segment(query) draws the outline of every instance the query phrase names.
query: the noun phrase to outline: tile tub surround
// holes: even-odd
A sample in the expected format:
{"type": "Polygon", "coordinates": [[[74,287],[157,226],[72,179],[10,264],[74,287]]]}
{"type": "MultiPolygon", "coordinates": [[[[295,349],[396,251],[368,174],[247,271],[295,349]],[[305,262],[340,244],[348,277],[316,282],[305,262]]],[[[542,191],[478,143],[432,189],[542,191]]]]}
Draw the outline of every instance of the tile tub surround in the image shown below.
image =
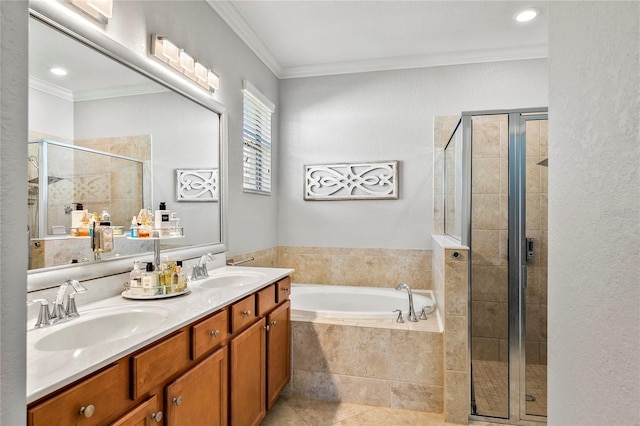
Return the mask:
{"type": "Polygon", "coordinates": [[[466,424],[468,421],[470,396],[469,391],[469,361],[468,357],[469,349],[468,326],[468,248],[463,246],[446,236],[433,236],[433,248],[434,293],[439,312],[444,322],[444,367],[445,371],[444,390],[444,412],[446,421],[466,424]],[[453,256],[454,252],[459,253],[458,257],[453,256]]]}
{"type": "Polygon", "coordinates": [[[292,315],[292,365],[293,373],[290,393],[294,396],[327,401],[335,401],[439,413],[443,410],[443,383],[444,379],[443,352],[443,334],[438,331],[437,318],[430,314],[429,320],[420,323],[398,324],[393,320],[360,320],[302,321],[292,315]]]}
{"type": "Polygon", "coordinates": [[[258,251],[232,255],[230,259],[239,260],[254,257],[254,261],[242,264],[246,266],[279,267],[295,269],[292,281],[298,283],[305,283],[392,288],[401,282],[406,282],[414,289],[432,290],[432,265],[431,250],[409,249],[310,247],[281,246],[258,251]]]}

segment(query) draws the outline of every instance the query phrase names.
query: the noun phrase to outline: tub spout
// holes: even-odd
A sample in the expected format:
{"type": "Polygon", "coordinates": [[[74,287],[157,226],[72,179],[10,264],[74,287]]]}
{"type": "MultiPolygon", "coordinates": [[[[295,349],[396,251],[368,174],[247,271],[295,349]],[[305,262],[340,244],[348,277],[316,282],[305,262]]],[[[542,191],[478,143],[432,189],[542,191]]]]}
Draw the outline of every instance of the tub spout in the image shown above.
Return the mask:
{"type": "Polygon", "coordinates": [[[418,319],[415,312],[413,302],[413,298],[410,286],[406,283],[402,282],[402,283],[398,284],[395,289],[399,291],[406,289],[408,294],[409,300],[409,307],[408,320],[411,322],[418,322],[418,319]]]}

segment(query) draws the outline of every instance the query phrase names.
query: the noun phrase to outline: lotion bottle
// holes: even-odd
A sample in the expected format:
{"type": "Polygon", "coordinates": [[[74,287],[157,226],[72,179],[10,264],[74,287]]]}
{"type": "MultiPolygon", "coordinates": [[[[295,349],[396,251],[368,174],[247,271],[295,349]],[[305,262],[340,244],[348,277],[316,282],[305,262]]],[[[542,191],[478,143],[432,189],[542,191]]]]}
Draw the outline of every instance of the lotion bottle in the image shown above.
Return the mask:
{"type": "Polygon", "coordinates": [[[169,229],[170,225],[170,211],[166,209],[166,202],[159,202],[159,209],[155,211],[155,229],[169,229]]]}

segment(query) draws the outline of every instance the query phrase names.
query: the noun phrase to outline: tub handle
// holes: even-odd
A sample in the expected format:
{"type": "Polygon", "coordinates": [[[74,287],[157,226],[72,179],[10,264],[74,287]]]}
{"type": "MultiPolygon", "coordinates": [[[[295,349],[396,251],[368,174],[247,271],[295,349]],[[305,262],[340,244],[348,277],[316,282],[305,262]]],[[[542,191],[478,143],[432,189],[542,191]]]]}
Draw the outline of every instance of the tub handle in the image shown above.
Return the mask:
{"type": "Polygon", "coordinates": [[[401,309],[397,309],[392,312],[398,312],[398,316],[396,320],[396,322],[400,323],[404,323],[405,322],[402,316],[402,311],[401,309]]]}
{"type": "Polygon", "coordinates": [[[420,317],[419,315],[419,320],[426,320],[428,319],[426,313],[427,306],[423,306],[421,312],[420,317]]]}

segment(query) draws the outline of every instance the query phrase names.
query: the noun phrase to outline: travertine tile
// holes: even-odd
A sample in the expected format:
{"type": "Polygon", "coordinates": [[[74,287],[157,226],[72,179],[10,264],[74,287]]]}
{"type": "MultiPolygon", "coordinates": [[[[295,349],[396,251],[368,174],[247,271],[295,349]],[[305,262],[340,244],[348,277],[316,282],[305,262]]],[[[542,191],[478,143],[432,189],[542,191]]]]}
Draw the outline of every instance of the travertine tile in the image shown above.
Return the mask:
{"type": "Polygon", "coordinates": [[[508,326],[507,319],[507,303],[488,302],[472,301],[472,335],[475,337],[487,337],[506,338],[508,326]]]}
{"type": "Polygon", "coordinates": [[[374,407],[342,402],[334,402],[317,400],[304,398],[297,396],[291,396],[293,397],[281,398],[299,417],[302,423],[298,423],[299,426],[304,424],[312,426],[333,425],[344,419],[351,418],[358,415],[375,409],[374,407]]]}
{"type": "Polygon", "coordinates": [[[474,158],[472,172],[472,194],[498,194],[500,190],[500,169],[501,159],[497,157],[493,158],[474,158]]]}
{"type": "Polygon", "coordinates": [[[473,336],[472,341],[472,350],[471,355],[473,360],[479,360],[498,361],[500,358],[500,344],[501,340],[497,338],[493,338],[479,337],[473,336]]]}
{"type": "Polygon", "coordinates": [[[494,266],[472,265],[472,284],[471,288],[472,294],[472,300],[477,301],[500,302],[506,302],[508,297],[508,270],[506,266],[494,266]]]}
{"type": "Polygon", "coordinates": [[[447,257],[445,264],[445,286],[446,314],[459,315],[467,315],[468,307],[468,262],[455,260],[447,257]]]}
{"type": "Polygon", "coordinates": [[[321,331],[327,327],[322,324],[316,324],[308,322],[292,321],[291,324],[292,346],[292,364],[294,369],[316,372],[328,372],[329,368],[327,362],[321,343],[318,336],[321,331]]]}
{"type": "Polygon", "coordinates": [[[442,386],[444,373],[442,356],[443,350],[442,334],[399,330],[392,330],[390,342],[392,348],[391,361],[391,380],[442,386]]]}
{"type": "Polygon", "coordinates": [[[448,372],[446,378],[444,412],[446,421],[455,423],[464,424],[468,424],[470,394],[469,396],[468,376],[466,372],[448,372]]]}
{"type": "Polygon", "coordinates": [[[500,195],[496,194],[472,194],[472,201],[473,205],[472,214],[472,229],[495,230],[500,229],[500,209],[498,208],[500,201],[500,195]]]}
{"type": "Polygon", "coordinates": [[[401,382],[392,382],[391,389],[391,408],[398,408],[439,413],[443,412],[443,386],[435,386],[422,384],[401,382]]]}
{"type": "Polygon", "coordinates": [[[468,367],[468,320],[466,316],[459,316],[447,315],[445,326],[445,367],[446,375],[448,375],[450,370],[461,371],[465,371],[468,367]]]}
{"type": "Polygon", "coordinates": [[[500,265],[502,261],[500,254],[500,230],[491,230],[475,229],[472,231],[473,251],[473,256],[472,261],[473,265],[500,265]]]}
{"type": "Polygon", "coordinates": [[[484,157],[499,157],[500,153],[500,122],[486,122],[480,124],[478,118],[474,117],[472,126],[473,158],[484,157]]]}

